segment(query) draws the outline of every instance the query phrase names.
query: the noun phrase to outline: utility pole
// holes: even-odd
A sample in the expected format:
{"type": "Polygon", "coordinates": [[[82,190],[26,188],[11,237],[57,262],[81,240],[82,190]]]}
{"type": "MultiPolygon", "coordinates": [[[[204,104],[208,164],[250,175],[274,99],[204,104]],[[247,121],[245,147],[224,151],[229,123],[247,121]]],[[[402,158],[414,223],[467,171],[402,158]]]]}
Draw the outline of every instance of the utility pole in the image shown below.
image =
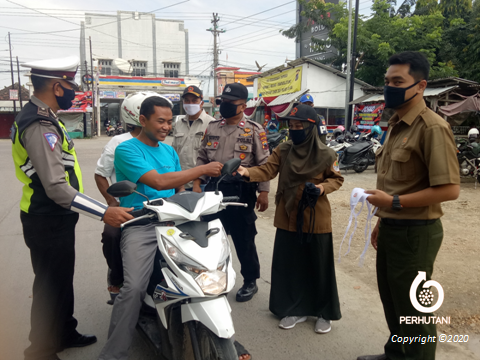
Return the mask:
{"type": "Polygon", "coordinates": [[[213,34],[214,38],[214,46],[213,50],[214,60],[213,64],[214,84],[214,97],[216,98],[218,94],[218,87],[216,71],[215,70],[218,66],[218,54],[219,50],[218,49],[217,38],[218,34],[227,32],[225,31],[227,30],[218,30],[218,24],[220,20],[219,16],[218,18],[218,13],[213,13],[213,20],[211,20],[212,25],[213,23],[213,28],[206,29],[213,34]]]}
{"type": "MultiPolygon", "coordinates": [[[[97,110],[96,103],[99,101],[97,88],[96,83],[97,82],[93,81],[92,82],[92,119],[93,117],[92,122],[97,125],[97,136],[100,136],[101,131],[100,126],[100,114],[97,113],[96,108],[97,110]]],[[[92,45],[91,36],[89,36],[90,58],[91,72],[92,80],[93,80],[93,75],[94,71],[93,66],[93,60],[92,45]]]]}
{"type": "MultiPolygon", "coordinates": [[[[87,81],[86,79],[85,83],[86,81],[87,91],[91,90],[90,89],[90,87],[88,82],[88,64],[86,59],[85,61],[85,75],[87,75],[86,77],[87,81]]],[[[93,79],[93,73],[92,75],[92,79],[93,79]]],[[[92,85],[93,85],[93,81],[92,80],[92,85]]],[[[82,80],[83,82],[83,79],[82,80]]]]}
{"type": "Polygon", "coordinates": [[[18,78],[19,94],[20,108],[23,109],[22,96],[22,89],[20,77],[20,73],[18,57],[17,55],[16,57],[17,66],[18,78]]]}
{"type": "Polygon", "coordinates": [[[352,4],[353,0],[349,0],[349,7],[348,24],[348,28],[347,59],[347,67],[346,86],[345,109],[345,127],[348,121],[347,118],[349,110],[350,94],[350,86],[351,64],[351,50],[352,30],[352,26],[351,22],[352,18],[352,4]]]}
{"type": "MultiPolygon", "coordinates": [[[[357,34],[358,24],[359,4],[359,0],[356,0],[355,11],[354,36],[353,34],[353,45],[351,63],[350,87],[350,91],[349,98],[350,102],[353,101],[354,91],[354,83],[356,66],[356,56],[357,34]]],[[[346,120],[346,128],[349,129],[352,123],[353,105],[349,105],[348,118],[348,123],[346,120]]]]}
{"type": "MultiPolygon", "coordinates": [[[[8,32],[9,44],[10,58],[11,74],[12,86],[12,90],[14,90],[14,74],[13,69],[12,52],[11,47],[10,32],[8,32]]],[[[17,101],[13,100],[14,112],[14,117],[16,117],[16,102],[17,101]]]]}

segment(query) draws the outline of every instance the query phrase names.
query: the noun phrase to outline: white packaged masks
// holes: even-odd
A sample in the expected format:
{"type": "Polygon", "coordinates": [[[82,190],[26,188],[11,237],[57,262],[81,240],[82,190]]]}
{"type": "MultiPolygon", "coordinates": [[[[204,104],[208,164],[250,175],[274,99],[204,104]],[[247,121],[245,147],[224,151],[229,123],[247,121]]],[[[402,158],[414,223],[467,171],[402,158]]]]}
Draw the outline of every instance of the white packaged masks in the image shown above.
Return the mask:
{"type": "Polygon", "coordinates": [[[350,205],[351,211],[348,225],[340,246],[339,257],[339,262],[341,259],[342,247],[345,239],[350,230],[352,223],[353,219],[355,219],[355,222],[353,230],[349,238],[347,251],[344,256],[350,252],[352,238],[357,228],[357,219],[366,204],[368,209],[367,220],[364,233],[365,237],[365,246],[363,251],[360,257],[359,265],[362,266],[366,252],[370,243],[370,241],[372,230],[371,222],[377,210],[378,209],[368,202],[367,199],[370,194],[366,194],[364,189],[358,188],[354,188],[351,194],[350,201],[350,205]],[[358,204],[361,204],[360,209],[356,210],[358,204]]]}

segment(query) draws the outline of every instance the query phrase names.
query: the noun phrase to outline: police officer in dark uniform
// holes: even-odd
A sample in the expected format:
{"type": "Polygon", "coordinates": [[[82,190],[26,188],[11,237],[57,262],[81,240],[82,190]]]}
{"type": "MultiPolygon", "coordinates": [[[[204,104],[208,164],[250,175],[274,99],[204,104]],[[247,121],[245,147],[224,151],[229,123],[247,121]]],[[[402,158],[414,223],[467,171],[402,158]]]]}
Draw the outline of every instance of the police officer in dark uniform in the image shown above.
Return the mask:
{"type": "MultiPolygon", "coordinates": [[[[248,168],[266,163],[269,155],[268,145],[264,129],[257,123],[246,118],[244,112],[248,95],[248,91],[246,87],[238,82],[226,85],[221,97],[220,112],[223,118],[219,120],[210,122],[207,128],[198,153],[197,166],[216,161],[223,163],[233,158],[240,158],[243,166],[248,168]]],[[[241,266],[241,272],[244,278],[244,284],[235,297],[237,301],[242,302],[250,300],[258,290],[256,281],[260,276],[260,266],[254,240],[257,233],[255,223],[256,218],[255,207],[260,211],[265,211],[268,207],[269,182],[255,183],[245,183],[239,174],[227,178],[220,183],[219,190],[226,196],[240,196],[240,202],[248,204],[248,208],[238,207],[229,207],[218,214],[207,217],[209,221],[219,217],[226,230],[232,237],[241,266]]],[[[201,192],[200,184],[208,182],[208,178],[204,177],[194,181],[193,191],[201,192]]],[[[211,191],[215,189],[217,178],[211,178],[204,191],[211,191]]]]}
{"type": "Polygon", "coordinates": [[[74,308],[73,280],[75,256],[75,227],[80,213],[117,227],[122,223],[133,218],[125,208],[111,208],[83,194],[82,176],[73,143],[64,125],[56,116],[57,110],[70,108],[75,95],[75,85],[74,79],[79,62],[77,56],[60,59],[44,60],[23,64],[22,66],[31,68],[31,79],[35,93],[16,118],[12,130],[12,152],[17,178],[24,184],[22,197],[20,204],[21,211],[20,215],[26,244],[30,250],[32,264],[35,275],[31,316],[30,346],[24,352],[25,360],[58,360],[56,353],[70,347],[83,347],[94,343],[98,340],[92,335],[82,335],[76,331],[77,321],[73,316],[74,308]]]}

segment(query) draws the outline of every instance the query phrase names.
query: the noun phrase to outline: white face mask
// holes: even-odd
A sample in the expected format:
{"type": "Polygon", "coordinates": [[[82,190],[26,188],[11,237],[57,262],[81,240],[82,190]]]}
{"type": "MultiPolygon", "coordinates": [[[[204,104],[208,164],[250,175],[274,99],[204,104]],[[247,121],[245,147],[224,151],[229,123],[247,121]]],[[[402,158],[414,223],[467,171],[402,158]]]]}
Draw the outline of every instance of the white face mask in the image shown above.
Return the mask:
{"type": "Polygon", "coordinates": [[[185,104],[184,102],[183,107],[185,111],[188,115],[192,116],[200,112],[201,108],[200,104],[185,104]]]}
{"type": "Polygon", "coordinates": [[[351,194],[350,200],[350,204],[351,212],[348,225],[343,239],[340,246],[339,261],[341,260],[341,251],[343,243],[350,229],[352,222],[353,218],[355,218],[355,223],[354,228],[349,238],[348,249],[344,256],[348,254],[350,251],[351,242],[354,234],[357,228],[357,218],[363,210],[365,203],[367,204],[368,213],[367,216],[367,220],[364,233],[366,242],[364,249],[360,257],[359,265],[362,266],[364,259],[370,240],[372,229],[371,222],[377,210],[377,207],[375,207],[366,200],[370,194],[366,194],[364,189],[358,188],[354,188],[351,194]],[[356,212],[356,208],[359,203],[361,204],[360,209],[356,212]]]}

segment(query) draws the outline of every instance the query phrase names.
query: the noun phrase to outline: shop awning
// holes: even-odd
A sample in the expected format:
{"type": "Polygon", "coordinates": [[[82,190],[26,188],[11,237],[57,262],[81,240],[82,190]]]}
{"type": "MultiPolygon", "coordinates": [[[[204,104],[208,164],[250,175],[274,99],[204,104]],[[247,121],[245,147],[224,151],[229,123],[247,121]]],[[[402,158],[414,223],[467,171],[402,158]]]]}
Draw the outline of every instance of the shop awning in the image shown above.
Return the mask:
{"type": "MultiPolygon", "coordinates": [[[[349,104],[353,105],[362,103],[379,102],[384,102],[384,95],[382,94],[368,94],[360,97],[356,99],[349,103],[349,104]]],[[[424,92],[424,97],[429,97],[438,96],[450,91],[456,88],[458,88],[458,86],[454,85],[456,86],[450,86],[442,88],[426,88],[424,92]]]]}
{"type": "Polygon", "coordinates": [[[269,103],[268,102],[268,106],[279,118],[286,116],[293,106],[295,101],[303,95],[309,91],[309,89],[304,89],[306,90],[301,90],[296,92],[279,96],[269,103]]]}
{"type": "MultiPolygon", "coordinates": [[[[480,93],[475,94],[475,95],[467,97],[461,96],[466,99],[460,102],[459,102],[444,106],[439,107],[440,111],[444,114],[448,116],[452,116],[464,112],[480,112],[480,93]]],[[[462,95],[456,94],[460,96],[462,95]]]]}

